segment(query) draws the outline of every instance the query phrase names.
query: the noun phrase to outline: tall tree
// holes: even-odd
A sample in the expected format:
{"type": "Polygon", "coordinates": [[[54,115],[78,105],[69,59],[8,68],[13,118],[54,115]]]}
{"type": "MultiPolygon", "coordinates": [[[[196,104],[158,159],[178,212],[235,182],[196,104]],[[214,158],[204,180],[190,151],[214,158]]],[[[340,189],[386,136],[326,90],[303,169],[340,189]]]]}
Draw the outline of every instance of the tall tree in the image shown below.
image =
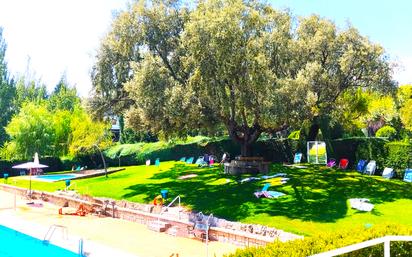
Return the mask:
{"type": "MultiPolygon", "coordinates": [[[[117,62],[122,61],[122,72],[124,80],[114,80],[121,83],[94,83],[96,93],[100,93],[102,85],[116,84],[116,88],[105,87],[108,91],[105,95],[113,96],[117,100],[123,100],[115,93],[119,91],[131,101],[130,108],[126,108],[126,123],[135,128],[146,129],[168,136],[172,135],[183,136],[192,129],[206,128],[211,134],[223,125],[227,130],[230,137],[241,145],[242,155],[251,155],[250,145],[257,140],[262,132],[274,132],[308,118],[312,123],[312,137],[316,137],[321,119],[327,120],[336,107],[334,103],[346,90],[360,88],[391,89],[390,68],[382,48],[371,43],[352,28],[339,32],[333,23],[315,16],[303,19],[295,24],[289,13],[276,11],[270,6],[259,1],[225,0],[211,0],[201,1],[196,5],[186,9],[179,1],[157,0],[148,2],[138,1],[117,18],[112,33],[119,48],[109,47],[119,53],[135,53],[136,59],[129,58],[123,59],[113,54],[110,62],[106,62],[106,55],[98,56],[96,67],[103,63],[109,63],[107,82],[112,80],[117,62]]],[[[102,48],[107,45],[108,36],[102,43],[102,48]]]]}
{"type": "Polygon", "coordinates": [[[54,110],[66,110],[72,112],[80,103],[80,99],[77,95],[77,91],[75,87],[71,88],[68,84],[65,76],[62,76],[58,84],[55,86],[54,90],[49,97],[48,106],[49,104],[49,109],[54,110]]]}
{"type": "Polygon", "coordinates": [[[323,127],[324,136],[327,132],[331,113],[339,106],[334,103],[348,90],[359,88],[386,92],[395,90],[396,86],[391,77],[391,67],[382,47],[376,44],[371,43],[367,38],[362,36],[355,28],[351,27],[342,31],[338,31],[335,25],[330,21],[322,19],[318,16],[310,16],[301,20],[297,29],[296,38],[297,48],[300,52],[299,65],[299,74],[296,76],[299,83],[303,84],[311,101],[307,103],[311,113],[310,118],[311,124],[308,136],[309,141],[315,139],[320,128],[323,127]]]}
{"type": "Polygon", "coordinates": [[[8,138],[5,132],[4,128],[8,123],[13,115],[14,111],[12,104],[16,91],[15,92],[14,82],[10,79],[8,74],[7,65],[5,61],[5,55],[7,46],[4,40],[2,34],[3,30],[0,26],[0,147],[8,138]]]}

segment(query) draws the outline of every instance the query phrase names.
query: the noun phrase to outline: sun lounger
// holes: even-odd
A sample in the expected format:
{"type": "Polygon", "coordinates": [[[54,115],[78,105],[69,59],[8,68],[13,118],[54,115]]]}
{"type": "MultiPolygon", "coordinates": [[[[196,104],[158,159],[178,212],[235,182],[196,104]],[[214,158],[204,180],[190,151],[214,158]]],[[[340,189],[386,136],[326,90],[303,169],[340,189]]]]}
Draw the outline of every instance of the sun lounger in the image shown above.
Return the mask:
{"type": "Polygon", "coordinates": [[[363,173],[365,169],[366,164],[366,160],[362,160],[363,159],[359,160],[359,161],[356,168],[357,171],[363,173]]]}
{"type": "Polygon", "coordinates": [[[263,187],[261,191],[255,192],[254,195],[258,198],[264,197],[267,198],[277,198],[284,195],[286,194],[280,192],[274,191],[270,191],[266,190],[270,187],[270,183],[266,183],[263,187]]]}
{"type": "Polygon", "coordinates": [[[365,169],[364,174],[370,175],[374,175],[374,174],[376,170],[376,161],[372,160],[370,160],[365,169]]]}
{"type": "Polygon", "coordinates": [[[349,162],[349,160],[344,158],[342,159],[340,159],[338,167],[341,169],[345,170],[348,166],[349,162]]]}
{"type": "Polygon", "coordinates": [[[334,159],[330,159],[327,163],[326,165],[331,168],[335,166],[336,164],[336,160],[334,159]]]}
{"type": "Polygon", "coordinates": [[[179,161],[181,162],[185,162],[186,161],[186,157],[182,157],[179,161]]]}
{"type": "Polygon", "coordinates": [[[294,164],[301,163],[302,157],[302,153],[295,153],[294,158],[294,164]]]}
{"type": "Polygon", "coordinates": [[[350,204],[351,208],[356,209],[362,211],[371,211],[374,207],[374,205],[370,203],[369,204],[369,199],[365,198],[352,198],[354,199],[349,199],[350,204]]]}
{"type": "Polygon", "coordinates": [[[412,169],[406,169],[405,172],[404,177],[404,181],[407,182],[412,182],[412,169]]]}
{"type": "Polygon", "coordinates": [[[383,170],[382,177],[389,179],[390,179],[394,176],[394,172],[393,168],[389,168],[387,167],[383,170]]]}
{"type": "Polygon", "coordinates": [[[186,164],[192,164],[193,163],[194,157],[191,157],[186,160],[186,164]]]}

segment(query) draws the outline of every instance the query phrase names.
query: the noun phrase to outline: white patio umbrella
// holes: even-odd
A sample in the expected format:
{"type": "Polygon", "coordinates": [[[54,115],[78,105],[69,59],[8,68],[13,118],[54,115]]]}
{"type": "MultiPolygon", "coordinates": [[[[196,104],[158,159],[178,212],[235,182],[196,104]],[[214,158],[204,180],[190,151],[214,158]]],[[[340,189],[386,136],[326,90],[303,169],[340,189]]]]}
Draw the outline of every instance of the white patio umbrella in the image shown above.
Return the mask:
{"type": "Polygon", "coordinates": [[[48,166],[39,163],[38,153],[36,152],[34,157],[34,161],[32,162],[28,162],[13,166],[12,167],[12,168],[17,169],[28,169],[29,171],[30,184],[29,187],[29,194],[31,197],[31,180],[32,170],[34,169],[47,168],[48,166]]]}

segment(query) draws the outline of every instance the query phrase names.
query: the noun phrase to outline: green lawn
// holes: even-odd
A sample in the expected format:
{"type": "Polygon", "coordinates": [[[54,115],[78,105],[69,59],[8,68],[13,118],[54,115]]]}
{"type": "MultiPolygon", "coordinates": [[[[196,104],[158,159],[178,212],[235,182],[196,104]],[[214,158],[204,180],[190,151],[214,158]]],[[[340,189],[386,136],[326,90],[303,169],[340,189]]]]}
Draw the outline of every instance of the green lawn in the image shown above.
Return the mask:
{"type": "MultiPolygon", "coordinates": [[[[262,180],[240,184],[236,182],[237,178],[221,174],[218,168],[198,168],[194,165],[186,165],[175,162],[162,162],[160,168],[152,166],[138,166],[128,167],[123,171],[109,175],[109,179],[100,177],[73,181],[75,189],[80,193],[146,203],[151,203],[154,197],[163,189],[169,189],[170,200],[179,194],[182,198],[182,203],[190,208],[208,213],[212,213],[216,216],[235,221],[264,224],[288,231],[305,235],[310,235],[326,231],[334,231],[345,228],[374,225],[380,223],[398,223],[412,226],[412,184],[403,182],[399,180],[385,180],[379,177],[361,175],[356,172],[333,170],[325,167],[311,166],[307,169],[286,168],[280,165],[272,165],[271,173],[284,172],[291,178],[287,184],[281,185],[278,179],[262,180]],[[376,208],[370,213],[359,212],[348,208],[347,198],[369,198],[376,208]],[[252,194],[268,182],[272,184],[270,189],[282,192],[287,195],[276,199],[258,199],[252,194]],[[186,180],[179,180],[179,176],[193,173],[199,176],[186,180]]],[[[43,182],[33,182],[33,188],[38,190],[53,191],[64,188],[64,182],[49,183],[43,182]]],[[[28,187],[29,182],[19,177],[9,179],[10,184],[16,183],[20,187],[28,187]]]]}

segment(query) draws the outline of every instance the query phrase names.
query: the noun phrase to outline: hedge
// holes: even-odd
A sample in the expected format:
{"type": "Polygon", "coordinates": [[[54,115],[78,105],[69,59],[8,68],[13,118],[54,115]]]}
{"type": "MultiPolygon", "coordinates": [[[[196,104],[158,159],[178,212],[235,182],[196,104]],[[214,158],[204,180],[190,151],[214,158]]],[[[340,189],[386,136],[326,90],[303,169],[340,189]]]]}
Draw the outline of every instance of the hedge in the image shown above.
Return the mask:
{"type": "MultiPolygon", "coordinates": [[[[173,160],[177,160],[183,157],[195,157],[202,156],[206,153],[214,155],[220,159],[224,152],[228,152],[232,158],[240,154],[240,146],[228,138],[217,138],[213,139],[202,137],[196,137],[187,143],[178,141],[170,143],[163,142],[128,144],[122,144],[113,146],[104,152],[105,158],[108,166],[126,166],[143,164],[148,159],[154,160],[158,158],[162,161],[173,160]]],[[[354,167],[356,163],[359,159],[371,160],[376,160],[379,169],[382,170],[385,166],[394,168],[401,176],[406,167],[412,167],[412,148],[411,144],[402,142],[390,142],[386,139],[380,138],[355,137],[335,140],[332,140],[329,145],[333,148],[333,152],[328,149],[328,157],[337,159],[346,158],[350,160],[350,166],[354,167]]],[[[305,154],[306,150],[305,142],[301,140],[283,139],[264,139],[256,142],[252,147],[252,155],[264,157],[265,160],[275,162],[292,162],[294,153],[299,151],[305,154]]],[[[79,156],[76,159],[42,158],[41,162],[49,166],[45,171],[56,171],[69,170],[74,166],[86,166],[89,168],[101,168],[103,167],[101,158],[99,154],[79,156]]],[[[11,169],[11,166],[26,161],[16,161],[12,163],[5,161],[0,161],[0,178],[4,172],[13,175],[18,175],[18,171],[11,169]]]]}
{"type": "MultiPolygon", "coordinates": [[[[370,228],[362,228],[346,230],[332,233],[325,233],[314,236],[283,243],[279,241],[271,243],[264,247],[254,247],[238,250],[232,254],[226,255],[226,257],[275,257],[279,256],[298,257],[304,257],[319,253],[377,238],[389,235],[412,235],[412,229],[408,226],[384,224],[373,226],[370,228]]],[[[390,248],[391,252],[391,256],[411,256],[412,248],[412,242],[392,242],[390,248]]],[[[363,257],[366,256],[383,256],[383,244],[363,249],[339,256],[363,257]]]]}
{"type": "Polygon", "coordinates": [[[369,160],[375,160],[377,163],[378,169],[383,170],[384,167],[393,167],[401,177],[405,169],[405,168],[412,167],[412,146],[410,143],[402,142],[390,142],[386,139],[382,138],[366,138],[352,138],[333,140],[332,145],[334,149],[334,155],[329,157],[338,160],[342,158],[346,158],[350,160],[351,167],[354,167],[359,159],[369,160]]]}

